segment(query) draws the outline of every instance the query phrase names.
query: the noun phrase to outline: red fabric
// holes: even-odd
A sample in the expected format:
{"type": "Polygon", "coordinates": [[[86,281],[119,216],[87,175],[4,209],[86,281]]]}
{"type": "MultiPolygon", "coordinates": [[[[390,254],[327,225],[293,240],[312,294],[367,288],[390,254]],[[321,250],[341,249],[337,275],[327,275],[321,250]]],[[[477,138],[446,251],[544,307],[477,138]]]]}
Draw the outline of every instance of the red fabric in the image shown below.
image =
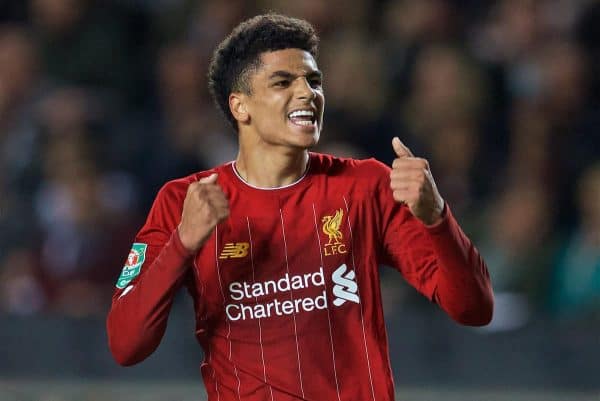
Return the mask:
{"type": "Polygon", "coordinates": [[[374,159],[359,161],[311,153],[309,171],[299,182],[284,188],[268,190],[256,189],[242,182],[231,163],[166,184],[159,193],[145,225],[134,241],[148,244],[146,259],[139,276],[130,283],[133,287],[124,296],[122,289],[116,289],[107,322],[110,347],[117,361],[126,365],[140,362],[157,347],[163,334],[175,291],[185,285],[195,300],[197,335],[206,355],[201,369],[209,400],[394,400],[394,390],[382,309],[378,266],[383,263],[396,267],[412,286],[439,305],[453,318],[462,324],[481,325],[491,320],[493,297],[486,266],[471,243],[461,230],[447,206],[442,222],[427,228],[404,206],[394,202],[389,187],[389,168],[374,159]],[[193,258],[183,247],[176,232],[188,184],[213,172],[219,173],[218,181],[229,199],[231,213],[193,258]]]}

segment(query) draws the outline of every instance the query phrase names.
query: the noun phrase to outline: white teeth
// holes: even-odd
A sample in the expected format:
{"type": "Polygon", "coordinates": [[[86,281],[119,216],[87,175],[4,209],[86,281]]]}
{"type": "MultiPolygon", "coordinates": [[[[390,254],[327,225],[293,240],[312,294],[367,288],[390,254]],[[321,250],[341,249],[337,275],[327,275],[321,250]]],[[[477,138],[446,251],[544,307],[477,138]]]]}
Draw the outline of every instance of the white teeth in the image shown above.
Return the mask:
{"type": "Polygon", "coordinates": [[[313,117],[314,116],[314,112],[311,110],[298,110],[289,114],[290,119],[291,118],[305,116],[313,117]]]}
{"type": "Polygon", "coordinates": [[[300,125],[309,126],[313,125],[313,122],[308,120],[300,120],[293,123],[300,125]]]}

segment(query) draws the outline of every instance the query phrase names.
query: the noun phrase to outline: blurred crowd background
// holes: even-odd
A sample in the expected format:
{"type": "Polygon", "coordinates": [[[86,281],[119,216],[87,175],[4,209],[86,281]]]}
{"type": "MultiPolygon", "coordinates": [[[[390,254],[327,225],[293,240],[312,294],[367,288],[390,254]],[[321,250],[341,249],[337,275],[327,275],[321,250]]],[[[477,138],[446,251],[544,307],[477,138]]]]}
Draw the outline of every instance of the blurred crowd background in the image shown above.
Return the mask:
{"type": "MultiPolygon", "coordinates": [[[[207,90],[206,71],[214,47],[241,19],[270,10],[308,19],[316,26],[322,39],[318,64],[323,71],[326,100],[325,125],[319,150],[341,156],[374,157],[389,164],[393,158],[391,138],[397,134],[418,155],[428,158],[440,192],[488,262],[497,299],[496,314],[489,331],[517,330],[540,319],[556,326],[580,322],[600,333],[600,73],[600,1],[588,0],[261,0],[97,0],[0,0],[0,316],[19,316],[33,321],[47,317],[104,319],[116,281],[134,235],[143,222],[158,188],[168,180],[236,158],[236,136],[213,106],[207,90]]],[[[422,301],[416,292],[391,277],[396,273],[383,269],[387,313],[398,314],[422,301]]],[[[419,313],[434,313],[429,305],[419,313]]]]}

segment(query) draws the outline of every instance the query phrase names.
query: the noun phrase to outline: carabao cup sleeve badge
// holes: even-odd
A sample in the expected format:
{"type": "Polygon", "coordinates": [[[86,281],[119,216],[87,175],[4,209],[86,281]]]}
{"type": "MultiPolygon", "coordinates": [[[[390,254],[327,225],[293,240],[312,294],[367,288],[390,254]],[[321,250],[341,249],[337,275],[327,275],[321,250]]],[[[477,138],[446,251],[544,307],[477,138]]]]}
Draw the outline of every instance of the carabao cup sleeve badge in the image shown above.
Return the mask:
{"type": "Polygon", "coordinates": [[[126,287],[134,278],[140,274],[141,268],[145,260],[145,256],[147,247],[147,244],[141,243],[134,243],[130,251],[124,266],[116,284],[116,288],[122,289],[126,287]]]}

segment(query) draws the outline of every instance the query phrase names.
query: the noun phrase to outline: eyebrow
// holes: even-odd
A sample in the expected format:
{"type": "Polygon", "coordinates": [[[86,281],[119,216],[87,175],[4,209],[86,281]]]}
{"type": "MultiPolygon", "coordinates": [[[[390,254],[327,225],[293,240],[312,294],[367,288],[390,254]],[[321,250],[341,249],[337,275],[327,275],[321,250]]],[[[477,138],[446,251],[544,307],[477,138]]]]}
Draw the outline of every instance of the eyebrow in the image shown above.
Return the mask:
{"type": "MultiPolygon", "coordinates": [[[[269,77],[269,79],[280,78],[293,79],[297,77],[297,75],[285,70],[280,70],[273,72],[269,77]]],[[[308,77],[312,78],[319,77],[317,78],[322,78],[323,73],[319,70],[312,70],[305,75],[308,77]]]]}

